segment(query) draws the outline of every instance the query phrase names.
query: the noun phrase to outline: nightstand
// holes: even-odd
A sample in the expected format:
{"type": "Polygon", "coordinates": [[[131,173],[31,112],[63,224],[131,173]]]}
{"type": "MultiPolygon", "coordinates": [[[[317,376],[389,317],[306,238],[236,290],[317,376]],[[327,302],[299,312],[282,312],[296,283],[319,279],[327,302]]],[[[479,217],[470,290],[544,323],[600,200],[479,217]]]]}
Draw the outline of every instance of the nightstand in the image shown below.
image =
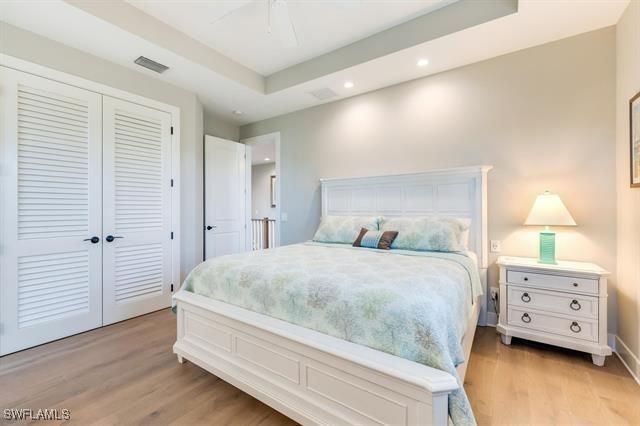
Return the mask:
{"type": "Polygon", "coordinates": [[[607,344],[607,271],[592,263],[560,261],[556,264],[543,264],[532,258],[509,257],[501,256],[497,262],[500,268],[499,282],[500,286],[499,300],[500,304],[499,322],[496,329],[501,333],[502,342],[509,346],[512,336],[590,353],[594,364],[600,366],[604,365],[605,356],[612,354],[611,348],[607,344]]]}

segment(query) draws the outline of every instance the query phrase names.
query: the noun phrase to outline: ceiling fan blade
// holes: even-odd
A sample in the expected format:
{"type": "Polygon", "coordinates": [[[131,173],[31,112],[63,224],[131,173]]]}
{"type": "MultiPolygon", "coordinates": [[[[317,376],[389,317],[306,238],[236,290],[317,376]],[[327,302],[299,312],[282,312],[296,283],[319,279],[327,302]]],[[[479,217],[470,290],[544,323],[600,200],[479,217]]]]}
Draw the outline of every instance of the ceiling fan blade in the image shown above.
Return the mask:
{"type": "Polygon", "coordinates": [[[256,0],[238,0],[240,1],[220,3],[216,6],[220,8],[222,13],[221,13],[210,22],[211,25],[215,24],[232,15],[236,12],[254,2],[256,0]]]}
{"type": "Polygon", "coordinates": [[[273,31],[280,40],[281,44],[286,48],[297,47],[299,43],[293,22],[290,15],[287,3],[285,0],[273,0],[271,3],[271,26],[273,31]]]}

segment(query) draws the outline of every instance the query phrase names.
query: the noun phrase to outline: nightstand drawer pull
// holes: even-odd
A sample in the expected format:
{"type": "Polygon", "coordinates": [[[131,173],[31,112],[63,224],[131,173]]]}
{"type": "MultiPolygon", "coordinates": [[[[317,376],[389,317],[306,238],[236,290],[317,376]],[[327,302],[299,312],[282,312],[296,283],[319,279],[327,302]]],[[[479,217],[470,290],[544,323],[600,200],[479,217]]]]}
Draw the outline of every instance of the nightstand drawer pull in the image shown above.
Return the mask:
{"type": "Polygon", "coordinates": [[[575,333],[580,333],[582,330],[581,326],[577,323],[579,322],[574,321],[570,326],[571,331],[575,333]]]}
{"type": "Polygon", "coordinates": [[[574,299],[570,304],[570,308],[575,311],[576,311],[580,310],[582,306],[581,305],[578,301],[574,299]]]}
{"type": "Polygon", "coordinates": [[[521,317],[521,320],[526,323],[530,323],[531,322],[531,318],[528,313],[524,313],[521,317]]]}
{"type": "Polygon", "coordinates": [[[531,289],[535,288],[546,289],[554,291],[562,291],[593,295],[599,294],[599,283],[598,279],[592,278],[583,278],[564,275],[549,273],[534,273],[508,269],[506,272],[506,285],[514,284],[527,287],[531,289]]]}
{"type": "Polygon", "coordinates": [[[529,294],[525,292],[521,296],[521,300],[526,303],[529,303],[531,300],[531,298],[529,294]]]}

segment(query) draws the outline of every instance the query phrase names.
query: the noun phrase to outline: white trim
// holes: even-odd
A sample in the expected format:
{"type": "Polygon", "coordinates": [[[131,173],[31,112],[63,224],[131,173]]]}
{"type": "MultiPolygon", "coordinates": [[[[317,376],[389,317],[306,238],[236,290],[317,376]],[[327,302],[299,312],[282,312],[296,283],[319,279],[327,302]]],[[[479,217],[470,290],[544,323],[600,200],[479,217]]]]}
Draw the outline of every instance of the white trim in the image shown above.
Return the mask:
{"type": "Polygon", "coordinates": [[[629,348],[620,337],[616,335],[614,348],[616,354],[626,369],[627,369],[638,385],[640,385],[640,360],[629,348]],[[625,361],[625,357],[627,358],[629,362],[625,361]]]}
{"type": "Polygon", "coordinates": [[[171,142],[172,144],[172,164],[171,169],[173,184],[171,193],[172,211],[172,229],[174,234],[174,238],[172,242],[172,283],[174,288],[174,292],[180,288],[182,280],[181,279],[181,194],[180,187],[181,183],[180,152],[181,142],[180,144],[181,127],[180,108],[173,108],[171,115],[173,131],[171,142]]]}
{"type": "MultiPolygon", "coordinates": [[[[259,144],[266,140],[273,140],[275,145],[276,184],[277,201],[276,206],[276,212],[275,235],[274,239],[276,248],[281,245],[281,209],[283,197],[282,196],[282,192],[281,153],[281,138],[280,131],[239,140],[240,142],[250,146],[259,144]]],[[[247,209],[247,219],[250,226],[250,223],[252,208],[247,209]]],[[[251,193],[249,192],[246,197],[251,197],[251,193]]]]}
{"type": "Polygon", "coordinates": [[[0,65],[9,68],[41,77],[100,94],[109,96],[166,112],[171,114],[171,122],[173,127],[172,144],[172,172],[174,183],[172,190],[172,229],[174,236],[172,243],[172,276],[175,292],[180,286],[181,249],[180,251],[181,239],[180,226],[181,222],[180,207],[181,194],[180,187],[181,182],[180,169],[181,121],[180,108],[103,84],[37,64],[4,54],[0,54],[0,65]]]}

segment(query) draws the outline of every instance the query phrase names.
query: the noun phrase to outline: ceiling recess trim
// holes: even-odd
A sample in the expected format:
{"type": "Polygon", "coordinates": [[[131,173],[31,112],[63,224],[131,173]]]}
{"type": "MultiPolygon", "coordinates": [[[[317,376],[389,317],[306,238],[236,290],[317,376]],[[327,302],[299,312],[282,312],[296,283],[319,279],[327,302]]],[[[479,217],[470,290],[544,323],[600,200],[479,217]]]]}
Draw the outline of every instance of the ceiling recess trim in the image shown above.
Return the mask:
{"type": "Polygon", "coordinates": [[[265,82],[266,94],[272,93],[387,55],[499,18],[518,12],[518,0],[494,0],[490,1],[460,0],[406,22],[333,51],[279,71],[266,77],[265,82]]]}
{"type": "Polygon", "coordinates": [[[143,12],[139,9],[121,0],[100,1],[64,0],[69,4],[87,13],[168,50],[193,62],[201,65],[221,75],[260,93],[265,93],[264,86],[265,81],[262,75],[237,62],[157,19],[143,12]]]}
{"type": "Polygon", "coordinates": [[[467,0],[452,0],[447,4],[413,19],[333,51],[289,67],[265,77],[137,8],[121,0],[113,0],[106,2],[91,2],[80,0],[64,0],[69,4],[108,23],[213,71],[226,78],[258,93],[268,95],[390,54],[518,12],[518,0],[493,0],[489,1],[467,0]]]}

